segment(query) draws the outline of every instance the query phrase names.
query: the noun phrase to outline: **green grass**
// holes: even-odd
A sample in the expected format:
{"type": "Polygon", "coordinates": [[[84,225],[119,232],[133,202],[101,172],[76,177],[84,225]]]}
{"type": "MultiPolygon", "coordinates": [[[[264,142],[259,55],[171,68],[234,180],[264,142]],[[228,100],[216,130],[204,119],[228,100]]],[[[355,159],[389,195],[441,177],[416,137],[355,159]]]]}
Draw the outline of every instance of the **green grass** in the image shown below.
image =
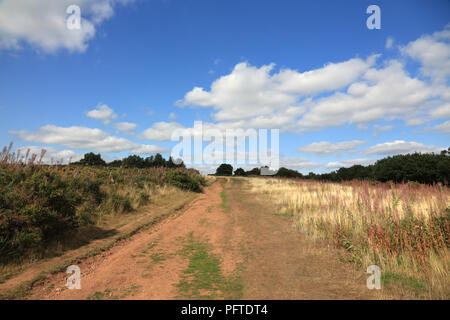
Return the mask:
{"type": "Polygon", "coordinates": [[[221,200],[222,198],[222,203],[221,205],[223,209],[227,212],[231,209],[230,208],[228,204],[228,196],[225,189],[226,181],[227,180],[222,180],[222,186],[223,190],[220,192],[221,200]]]}
{"type": "Polygon", "coordinates": [[[95,293],[90,296],[87,297],[87,300],[103,300],[105,297],[105,293],[97,291],[95,293]]]}
{"type": "Polygon", "coordinates": [[[42,272],[39,274],[31,280],[23,282],[12,290],[9,291],[3,294],[0,294],[0,300],[10,300],[14,299],[21,298],[31,295],[31,290],[36,286],[40,284],[45,280],[48,279],[48,273],[46,272],[42,272]]]}
{"type": "Polygon", "coordinates": [[[97,291],[91,295],[87,297],[87,300],[116,300],[128,297],[129,295],[134,296],[138,291],[141,286],[133,284],[130,287],[123,289],[119,294],[118,289],[107,289],[102,292],[101,291],[97,291]],[[115,293],[117,294],[112,294],[115,293]]]}
{"type": "Polygon", "coordinates": [[[426,284],[423,282],[419,280],[412,277],[406,276],[398,273],[386,271],[382,273],[381,277],[382,285],[391,285],[389,284],[398,285],[404,289],[413,290],[417,292],[418,292],[422,291],[426,289],[426,284]]]}
{"type": "Polygon", "coordinates": [[[179,253],[183,256],[189,259],[189,264],[186,270],[184,270],[180,281],[177,285],[180,293],[179,298],[184,299],[213,299],[217,298],[232,299],[239,299],[242,295],[242,280],[240,276],[224,276],[222,272],[219,258],[211,252],[210,246],[208,242],[195,237],[192,232],[186,237],[183,249],[179,253]]]}
{"type": "Polygon", "coordinates": [[[150,256],[153,261],[153,262],[157,263],[165,261],[167,258],[167,257],[164,253],[160,252],[156,252],[156,253],[151,254],[151,256],[150,256]]]}

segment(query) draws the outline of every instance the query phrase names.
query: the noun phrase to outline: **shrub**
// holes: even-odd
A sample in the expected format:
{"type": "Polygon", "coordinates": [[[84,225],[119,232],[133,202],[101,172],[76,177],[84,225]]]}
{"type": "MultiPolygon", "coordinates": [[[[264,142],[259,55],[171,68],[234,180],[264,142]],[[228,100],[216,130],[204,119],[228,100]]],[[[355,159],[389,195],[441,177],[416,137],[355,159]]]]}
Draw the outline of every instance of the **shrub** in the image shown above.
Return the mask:
{"type": "MultiPolygon", "coordinates": [[[[85,165],[39,165],[45,152],[41,152],[37,166],[34,162],[38,156],[32,155],[30,162],[26,157],[20,158],[9,153],[12,147],[12,143],[9,148],[4,148],[0,155],[0,262],[8,262],[32,253],[36,257],[41,255],[52,241],[59,241],[77,227],[97,223],[100,216],[105,214],[129,212],[148,203],[158,187],[168,184],[186,190],[200,192],[207,181],[196,170],[183,168],[181,164],[176,168],[161,167],[143,168],[129,168],[104,166],[99,155],[87,154],[85,165]]],[[[151,161],[155,163],[165,161],[160,154],[151,161]]],[[[168,163],[173,167],[173,162],[169,159],[168,163]]]]}
{"type": "Polygon", "coordinates": [[[205,183],[204,178],[199,175],[190,174],[188,170],[173,170],[167,172],[166,179],[167,183],[181,189],[197,192],[202,192],[202,187],[205,183]]]}
{"type": "Polygon", "coordinates": [[[77,227],[76,210],[75,206],[80,196],[75,190],[70,189],[68,183],[62,180],[59,174],[36,168],[26,168],[17,170],[0,167],[0,257],[9,258],[23,254],[26,249],[35,247],[52,239],[67,231],[77,227]]]}

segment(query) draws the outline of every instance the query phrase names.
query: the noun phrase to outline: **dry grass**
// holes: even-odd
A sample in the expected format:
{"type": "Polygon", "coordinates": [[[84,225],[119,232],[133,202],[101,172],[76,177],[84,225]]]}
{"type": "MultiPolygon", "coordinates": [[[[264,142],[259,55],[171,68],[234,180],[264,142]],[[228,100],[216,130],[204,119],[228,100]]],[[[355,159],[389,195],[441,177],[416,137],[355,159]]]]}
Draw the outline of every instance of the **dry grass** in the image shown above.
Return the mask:
{"type": "Polygon", "coordinates": [[[450,256],[449,251],[450,239],[450,189],[440,185],[431,186],[414,184],[384,184],[354,181],[340,184],[305,180],[250,178],[253,192],[265,194],[278,204],[279,210],[277,214],[293,216],[294,226],[314,239],[326,239],[338,246],[344,247],[348,252],[347,261],[354,263],[365,270],[369,265],[376,264],[382,269],[383,284],[399,297],[450,299],[450,256]]]}

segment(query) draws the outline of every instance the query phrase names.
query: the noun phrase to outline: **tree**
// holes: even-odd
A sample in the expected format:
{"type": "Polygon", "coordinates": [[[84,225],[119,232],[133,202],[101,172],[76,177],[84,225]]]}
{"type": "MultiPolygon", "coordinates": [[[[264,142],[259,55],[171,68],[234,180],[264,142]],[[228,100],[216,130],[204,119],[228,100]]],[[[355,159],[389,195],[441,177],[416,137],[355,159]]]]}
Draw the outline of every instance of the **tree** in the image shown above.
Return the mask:
{"type": "Polygon", "coordinates": [[[153,163],[154,165],[152,166],[159,167],[164,167],[166,165],[166,161],[159,152],[155,156],[153,163]]]}
{"type": "Polygon", "coordinates": [[[252,170],[248,171],[246,171],[246,175],[260,175],[260,168],[253,168],[252,170]]]}
{"type": "Polygon", "coordinates": [[[141,157],[137,155],[131,155],[121,161],[126,168],[144,168],[145,166],[145,160],[141,157]]]}
{"type": "Polygon", "coordinates": [[[109,167],[121,167],[122,165],[122,160],[116,160],[112,161],[109,163],[108,164],[109,167]]]}
{"type": "Polygon", "coordinates": [[[145,158],[144,163],[145,161],[145,167],[148,168],[153,167],[154,165],[154,157],[152,154],[152,156],[145,158]]]}
{"type": "Polygon", "coordinates": [[[105,166],[106,164],[106,162],[102,159],[100,154],[95,154],[91,152],[86,154],[85,154],[83,159],[82,159],[77,163],[74,164],[78,164],[92,166],[105,166]]]}
{"type": "Polygon", "coordinates": [[[301,178],[303,175],[297,171],[296,170],[288,169],[284,167],[282,167],[277,171],[278,172],[274,175],[280,177],[297,178],[301,178]]]}
{"type": "Polygon", "coordinates": [[[233,167],[229,164],[221,164],[216,170],[216,175],[229,176],[231,176],[233,173],[233,167]]]}
{"type": "Polygon", "coordinates": [[[234,171],[234,175],[239,176],[245,176],[247,175],[244,169],[240,168],[239,168],[234,171]]]}

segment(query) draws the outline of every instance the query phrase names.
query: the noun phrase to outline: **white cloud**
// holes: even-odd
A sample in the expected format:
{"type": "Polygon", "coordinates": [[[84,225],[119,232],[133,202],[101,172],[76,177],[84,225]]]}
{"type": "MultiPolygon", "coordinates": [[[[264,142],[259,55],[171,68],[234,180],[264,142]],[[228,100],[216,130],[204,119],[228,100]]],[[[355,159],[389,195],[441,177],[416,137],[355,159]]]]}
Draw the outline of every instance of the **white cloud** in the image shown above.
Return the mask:
{"type": "Polygon", "coordinates": [[[356,125],[360,128],[367,128],[367,124],[380,120],[404,119],[407,125],[417,123],[417,119],[423,119],[427,113],[434,117],[447,115],[448,108],[444,102],[446,89],[442,86],[434,87],[421,80],[410,76],[398,60],[385,61],[383,68],[372,67],[376,56],[372,56],[366,60],[354,59],[341,63],[328,65],[321,69],[301,73],[291,70],[284,70],[272,75],[273,65],[267,65],[257,68],[244,63],[237,64],[231,73],[214,81],[209,92],[197,86],[185,95],[184,99],[175,102],[179,106],[190,106],[210,107],[214,109],[213,118],[220,123],[230,127],[279,128],[283,132],[299,133],[348,124],[356,125]],[[333,91],[331,95],[323,97],[316,94],[333,91]],[[347,86],[346,91],[334,91],[347,86]]]}
{"type": "Polygon", "coordinates": [[[354,159],[346,160],[338,162],[330,162],[325,166],[328,168],[333,168],[350,167],[354,165],[361,165],[365,166],[370,165],[376,162],[376,159],[372,159],[363,158],[359,159],[354,159]]]}
{"type": "Polygon", "coordinates": [[[323,164],[316,162],[311,161],[305,158],[295,158],[281,157],[279,166],[301,171],[302,170],[313,169],[318,168],[323,166],[323,164]]]}
{"type": "Polygon", "coordinates": [[[139,145],[135,147],[131,149],[130,148],[131,153],[138,154],[150,154],[159,153],[167,151],[169,151],[165,148],[163,148],[159,146],[153,145],[139,145]]]}
{"type": "Polygon", "coordinates": [[[417,126],[422,124],[426,122],[426,119],[420,118],[410,118],[405,121],[405,123],[406,125],[411,126],[417,126]]]}
{"type": "Polygon", "coordinates": [[[446,118],[450,118],[450,102],[430,111],[430,114],[431,118],[436,119],[446,118]]]}
{"type": "Polygon", "coordinates": [[[425,101],[432,96],[432,92],[424,82],[408,76],[399,62],[394,60],[389,62],[384,69],[371,69],[366,72],[362,81],[353,83],[348,89],[346,93],[338,92],[332,95],[307,104],[309,109],[298,123],[300,132],[347,124],[363,124],[386,118],[405,118],[417,114],[423,109],[425,101]]]}
{"type": "Polygon", "coordinates": [[[438,152],[442,149],[434,146],[427,145],[413,141],[396,140],[396,141],[389,142],[378,144],[367,149],[362,153],[369,155],[385,155],[383,156],[391,155],[412,153],[416,152],[429,153],[434,152],[438,152]]]}
{"type": "Polygon", "coordinates": [[[442,31],[436,32],[431,35],[424,35],[418,39],[409,43],[404,47],[401,48],[401,52],[420,62],[422,66],[421,69],[424,75],[430,77],[435,80],[444,81],[450,74],[450,25],[449,25],[442,31]]]}
{"type": "Polygon", "coordinates": [[[108,124],[113,120],[117,118],[117,114],[110,108],[105,104],[101,104],[103,105],[98,105],[95,109],[87,112],[86,115],[89,117],[94,119],[103,121],[104,124],[108,124]]]}
{"type": "MultiPolygon", "coordinates": [[[[301,72],[291,69],[274,70],[274,63],[257,67],[244,62],[236,65],[231,73],[217,78],[211,85],[210,90],[199,87],[195,87],[174,104],[181,107],[185,106],[213,108],[212,117],[217,122],[232,128],[278,128],[283,132],[302,133],[337,126],[354,125],[361,129],[367,129],[371,123],[381,120],[404,120],[406,125],[417,125],[435,119],[448,117],[449,112],[450,91],[445,82],[419,78],[407,72],[402,60],[386,60],[376,63],[380,56],[376,54],[364,59],[355,58],[339,63],[330,63],[321,68],[301,72]]],[[[429,36],[425,35],[401,48],[403,53],[421,62],[422,72],[435,79],[442,79],[450,74],[450,27],[429,36]]],[[[394,39],[389,37],[386,44],[388,48],[394,46],[394,39]]],[[[388,130],[388,126],[376,128],[375,136],[384,130],[388,130]]]]}
{"type": "Polygon", "coordinates": [[[50,147],[29,146],[23,147],[15,149],[16,155],[20,150],[20,155],[25,157],[29,149],[28,160],[32,157],[33,153],[37,155],[36,163],[38,161],[42,150],[45,149],[46,151],[43,159],[42,160],[43,163],[49,164],[53,163],[54,164],[58,161],[62,161],[63,164],[80,160],[83,156],[82,154],[78,154],[71,150],[58,150],[54,148],[50,147]]]}
{"type": "Polygon", "coordinates": [[[9,131],[13,134],[26,141],[49,144],[59,145],[70,148],[100,152],[117,152],[128,151],[132,153],[142,153],[159,152],[166,151],[162,147],[150,145],[144,145],[136,143],[126,139],[112,136],[102,130],[76,126],[68,127],[60,127],[53,125],[46,125],[33,132],[24,130],[18,131],[9,131]]]}
{"type": "Polygon", "coordinates": [[[335,143],[325,142],[327,141],[313,143],[303,147],[298,148],[297,150],[308,153],[321,155],[352,151],[356,148],[366,143],[366,141],[356,140],[351,141],[347,141],[335,143]]]}
{"type": "Polygon", "coordinates": [[[387,49],[391,49],[393,45],[394,41],[395,40],[391,37],[388,37],[386,41],[385,48],[387,49]]]}
{"type": "Polygon", "coordinates": [[[169,119],[171,120],[175,120],[177,117],[175,113],[173,112],[172,111],[169,115],[169,119]]]}
{"type": "Polygon", "coordinates": [[[372,134],[373,136],[377,136],[382,132],[391,130],[395,127],[392,125],[381,126],[377,124],[376,125],[375,123],[373,132],[372,134]]]}
{"type": "Polygon", "coordinates": [[[232,121],[252,118],[255,114],[261,117],[269,117],[287,112],[297,116],[302,113],[302,108],[298,108],[298,101],[301,96],[315,94],[339,89],[354,81],[375,62],[375,58],[371,57],[365,61],[358,59],[353,59],[340,63],[330,63],[322,68],[301,73],[295,70],[284,69],[272,75],[274,64],[266,65],[259,68],[252,66],[247,63],[238,63],[230,74],[221,77],[212,83],[210,91],[206,91],[202,88],[196,87],[185,95],[184,99],[177,101],[176,106],[188,106],[212,107],[218,111],[214,115],[214,119],[220,121],[232,121]]]}
{"type": "Polygon", "coordinates": [[[116,0],[38,0],[2,0],[0,3],[0,49],[20,49],[23,43],[27,43],[36,49],[48,53],[53,53],[61,49],[66,49],[72,52],[84,52],[88,46],[88,42],[95,36],[96,27],[105,20],[113,16],[114,12],[114,7],[116,3],[126,4],[132,1],[116,0]],[[69,30],[66,25],[67,16],[66,11],[69,5],[78,5],[81,10],[81,28],[78,30],[69,30]]]}
{"type": "Polygon", "coordinates": [[[112,125],[115,129],[121,132],[130,133],[134,131],[138,125],[139,124],[127,122],[119,122],[121,123],[116,123],[112,125]]]}
{"type": "Polygon", "coordinates": [[[139,138],[148,140],[163,141],[167,141],[171,140],[172,133],[178,129],[184,129],[184,126],[178,123],[174,122],[158,122],[153,124],[153,126],[147,129],[139,135],[139,138]]]}
{"type": "Polygon", "coordinates": [[[434,126],[433,129],[434,131],[438,131],[444,133],[450,133],[450,120],[447,121],[441,124],[434,126]]]}

